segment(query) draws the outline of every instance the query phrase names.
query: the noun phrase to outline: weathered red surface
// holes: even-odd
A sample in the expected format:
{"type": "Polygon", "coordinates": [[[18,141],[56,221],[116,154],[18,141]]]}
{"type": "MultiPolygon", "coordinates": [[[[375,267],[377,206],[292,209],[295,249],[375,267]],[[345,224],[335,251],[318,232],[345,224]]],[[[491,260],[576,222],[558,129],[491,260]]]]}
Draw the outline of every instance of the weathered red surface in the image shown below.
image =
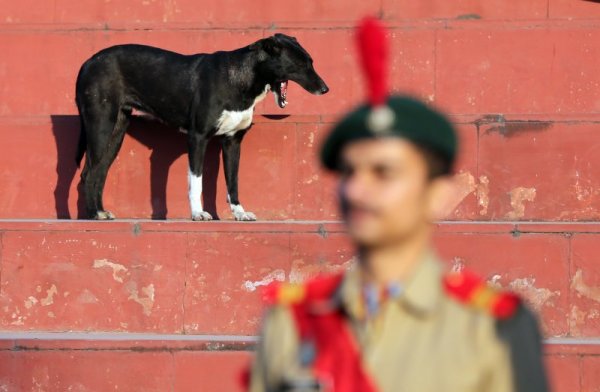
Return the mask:
{"type": "Polygon", "coordinates": [[[576,355],[557,354],[548,357],[546,363],[549,378],[553,391],[557,392],[580,391],[584,391],[586,390],[581,388],[581,358],[576,355]]]}
{"type": "MultiPolygon", "coordinates": [[[[240,174],[240,199],[247,209],[256,213],[260,219],[276,220],[291,219],[335,219],[338,213],[334,197],[335,191],[331,176],[320,171],[316,157],[317,143],[329,126],[305,122],[306,117],[280,121],[260,118],[255,126],[247,136],[243,146],[240,174]]],[[[76,117],[56,116],[52,120],[16,121],[0,122],[0,142],[7,151],[18,151],[26,144],[30,150],[47,150],[42,154],[17,153],[0,155],[0,173],[3,179],[3,190],[0,194],[0,218],[40,218],[45,217],[76,218],[82,209],[78,207],[78,192],[79,174],[74,159],[79,132],[76,117]]],[[[189,204],[187,200],[187,143],[184,135],[172,129],[139,120],[134,123],[109,174],[104,195],[105,205],[121,218],[189,218],[189,204]]],[[[204,197],[205,207],[224,219],[232,219],[226,200],[226,192],[218,142],[214,143],[209,150],[205,165],[204,197]]]]}
{"type": "MultiPolygon", "coordinates": [[[[434,102],[454,114],[521,113],[535,114],[566,113],[575,115],[598,112],[598,77],[593,59],[600,42],[597,29],[584,24],[574,25],[559,21],[534,24],[523,22],[509,24],[497,22],[460,21],[449,24],[425,22],[407,25],[390,21],[392,89],[415,94],[434,102]]],[[[0,50],[11,55],[2,58],[3,87],[0,91],[0,116],[13,116],[75,114],[74,83],[80,65],[95,52],[110,45],[133,42],[153,45],[185,53],[210,52],[217,50],[229,50],[246,45],[257,39],[271,34],[273,30],[255,26],[230,29],[199,29],[189,25],[135,29],[125,26],[105,30],[68,28],[56,29],[0,29],[0,50]],[[36,53],[36,61],[24,61],[36,53]]],[[[351,26],[332,28],[287,25],[277,30],[296,36],[314,58],[316,68],[330,86],[332,93],[321,97],[313,97],[293,84],[290,91],[290,104],[284,111],[277,108],[271,98],[257,108],[258,113],[324,114],[338,114],[359,102],[363,96],[363,86],[355,59],[351,26]]]]}
{"type": "MultiPolygon", "coordinates": [[[[83,391],[95,390],[154,391],[237,391],[239,372],[251,361],[250,351],[221,351],[178,342],[147,342],[141,345],[127,342],[105,342],[101,346],[90,342],[57,340],[50,346],[29,341],[14,341],[10,345],[0,346],[0,361],[8,365],[0,367],[0,386],[10,391],[19,391],[39,389],[46,391],[78,390],[83,391]]],[[[582,355],[574,354],[571,345],[547,345],[546,361],[553,392],[594,391],[599,384],[600,364],[597,345],[581,345],[582,355]]]]}
{"type": "MultiPolygon", "coordinates": [[[[78,171],[73,161],[79,129],[74,102],[74,81],[81,63],[100,48],[134,41],[190,54],[237,48],[278,31],[296,36],[314,57],[316,68],[332,90],[325,96],[313,97],[291,82],[288,108],[280,110],[270,97],[257,107],[257,114],[290,114],[286,119],[270,120],[257,116],[243,147],[240,177],[241,199],[245,207],[269,223],[188,223],[186,136],[160,125],[135,120],[106,182],[105,204],[121,218],[169,218],[168,222],[88,222],[66,221],[0,222],[0,331],[104,331],[188,334],[256,334],[262,307],[258,295],[261,285],[273,279],[297,280],[348,266],[353,253],[340,224],[322,222],[338,219],[334,176],[321,172],[315,154],[332,121],[363,98],[363,85],[355,59],[352,30],[357,18],[367,13],[380,14],[389,26],[392,46],[391,79],[393,90],[412,93],[450,112],[459,128],[462,150],[457,167],[457,191],[448,219],[471,222],[441,224],[436,241],[442,256],[458,269],[464,264],[500,285],[520,291],[541,315],[545,335],[588,338],[600,336],[600,278],[595,257],[600,231],[597,224],[600,178],[596,131],[600,101],[598,64],[600,3],[580,0],[482,1],[400,0],[308,2],[292,9],[287,2],[259,0],[240,7],[240,1],[137,1],[0,0],[0,107],[0,219],[78,217],[78,171]]],[[[68,342],[60,341],[0,342],[0,389],[61,391],[66,390],[234,390],[238,370],[248,359],[248,352],[220,345],[165,342],[68,342]]],[[[549,345],[547,359],[555,392],[595,391],[600,384],[597,345],[549,345]]],[[[206,160],[205,207],[223,219],[231,219],[215,145],[206,160]]]]}
{"type": "Polygon", "coordinates": [[[380,0],[367,3],[355,0],[349,1],[312,2],[300,7],[291,8],[288,2],[256,1],[250,6],[234,0],[217,1],[213,0],[202,2],[201,6],[193,0],[179,0],[175,2],[143,2],[128,0],[117,3],[92,0],[81,1],[74,5],[67,0],[59,0],[41,4],[32,0],[22,2],[6,1],[1,5],[8,7],[4,10],[5,17],[3,21],[8,24],[23,23],[52,23],[56,24],[67,23],[99,23],[107,21],[132,25],[142,22],[170,23],[193,22],[199,27],[209,27],[239,25],[246,27],[256,25],[263,25],[267,26],[271,23],[300,22],[315,24],[322,22],[354,21],[366,13],[372,13],[380,11],[380,0]]]}
{"type": "Polygon", "coordinates": [[[542,318],[542,326],[548,336],[561,336],[569,334],[567,315],[569,311],[569,239],[562,235],[548,235],[524,234],[518,237],[507,235],[475,233],[471,235],[457,234],[440,234],[437,239],[441,254],[445,255],[458,268],[471,268],[501,286],[513,289],[526,297],[542,318]]]}
{"type": "MultiPolygon", "coordinates": [[[[105,331],[251,335],[256,333],[261,315],[260,290],[267,283],[278,280],[300,281],[321,272],[335,271],[351,265],[354,253],[339,224],[299,223],[206,223],[176,222],[148,222],[76,223],[5,222],[2,229],[0,301],[0,322],[4,330],[56,331],[105,331]]],[[[496,284],[519,292],[541,316],[545,336],[597,336],[599,332],[597,320],[598,300],[595,296],[600,283],[593,262],[593,243],[600,238],[600,228],[596,225],[545,225],[543,231],[534,225],[488,224],[442,224],[435,240],[440,254],[454,268],[469,267],[496,284]]]]}
{"type": "Polygon", "coordinates": [[[546,17],[547,9],[547,0],[535,0],[516,2],[497,0],[488,1],[466,0],[449,1],[437,0],[412,1],[408,0],[383,0],[384,16],[395,19],[412,19],[416,18],[429,19],[506,19],[510,20],[527,19],[540,19],[546,17]]]}
{"type": "Polygon", "coordinates": [[[500,24],[483,29],[450,29],[437,32],[436,102],[453,113],[515,113],[519,114],[566,113],[574,114],[596,112],[600,109],[600,91],[597,87],[600,82],[595,63],[590,57],[600,49],[600,31],[594,27],[573,29],[560,25],[524,30],[500,24]]]}
{"type": "Polygon", "coordinates": [[[581,359],[582,363],[581,368],[582,377],[582,381],[581,390],[586,391],[594,391],[599,389],[600,383],[600,356],[592,356],[588,357],[586,356],[581,359]]]}
{"type": "MultiPolygon", "coordinates": [[[[315,58],[316,67],[331,87],[331,93],[315,98],[291,83],[289,106],[282,112],[270,98],[258,105],[257,113],[292,114],[284,120],[268,120],[258,117],[244,144],[240,178],[241,198],[247,208],[266,220],[338,219],[332,177],[320,172],[315,156],[321,139],[342,111],[358,103],[364,92],[355,57],[350,20],[365,6],[348,10],[337,1],[321,9],[315,6],[283,20],[280,7],[270,8],[271,15],[234,14],[257,22],[243,27],[221,28],[195,27],[169,18],[166,24],[132,27],[138,23],[163,23],[161,13],[175,6],[155,3],[134,7],[134,1],[118,6],[87,1],[85,6],[66,9],[57,1],[52,12],[43,13],[25,3],[9,2],[5,24],[0,23],[0,51],[11,54],[0,59],[0,143],[3,147],[0,163],[4,191],[0,193],[0,218],[69,218],[78,216],[76,185],[79,179],[73,159],[79,128],[74,101],[74,82],[80,64],[98,49],[117,43],[136,42],[151,44],[187,53],[236,48],[273,32],[262,25],[272,18],[283,21],[281,30],[297,36],[315,58]],[[308,25],[314,14],[325,15],[339,7],[346,10],[335,14],[308,25]],[[95,23],[113,19],[121,25],[100,29],[95,23]],[[111,18],[126,10],[131,22],[111,18]],[[26,61],[35,53],[37,61],[26,61]]],[[[388,20],[392,45],[392,85],[395,90],[414,93],[452,113],[461,130],[463,152],[457,167],[459,190],[449,220],[598,220],[598,209],[595,131],[600,100],[594,54],[600,49],[597,29],[584,21],[543,20],[547,5],[536,2],[479,5],[473,1],[412,3],[383,1],[381,6],[388,20]],[[485,20],[419,20],[428,5],[430,18],[451,18],[468,14],[480,14],[485,20]]],[[[120,218],[187,218],[189,214],[186,193],[186,137],[156,123],[135,121],[110,174],[105,192],[106,205],[120,218]]],[[[223,218],[230,218],[221,173],[215,186],[216,149],[206,165],[214,170],[206,176],[206,205],[223,218]]],[[[191,2],[170,16],[198,18],[213,7],[188,12],[191,2]]],[[[581,10],[591,6],[582,0],[569,9],[581,10]]],[[[549,7],[566,7],[567,3],[556,0],[549,7]]]]}
{"type": "MultiPolygon", "coordinates": [[[[241,30],[208,30],[178,29],[170,30],[90,31],[86,30],[66,31],[0,31],[0,50],[12,55],[2,58],[3,87],[0,91],[0,116],[60,115],[77,113],[74,101],[75,95],[75,80],[81,64],[98,50],[115,44],[132,43],[148,44],[188,54],[221,50],[230,50],[247,45],[264,36],[271,35],[273,31],[254,28],[241,30]],[[38,53],[39,61],[23,63],[32,53],[38,53]]],[[[288,95],[290,104],[284,110],[278,108],[271,97],[257,106],[257,113],[294,114],[337,114],[356,104],[362,97],[362,83],[355,59],[352,29],[346,28],[337,30],[288,28],[280,31],[296,36],[315,60],[315,68],[327,83],[333,93],[318,97],[312,96],[294,83],[290,84],[288,95]]],[[[395,88],[409,91],[433,98],[434,33],[430,30],[394,30],[391,34],[399,42],[399,48],[393,52],[392,69],[396,76],[392,78],[395,88]]]]}
{"type": "Polygon", "coordinates": [[[578,336],[583,336],[592,331],[597,335],[600,328],[600,272],[597,261],[598,249],[598,240],[592,235],[578,235],[573,238],[572,245],[571,272],[573,276],[571,283],[571,299],[572,305],[570,313],[570,327],[573,335],[578,336]]]}
{"type": "Polygon", "coordinates": [[[600,216],[600,212],[597,207],[600,200],[600,153],[600,142],[597,137],[597,128],[596,124],[574,123],[554,123],[542,120],[538,122],[524,122],[505,125],[500,123],[482,125],[479,130],[479,176],[485,176],[489,181],[489,205],[486,219],[497,220],[597,220],[600,216]]]}
{"type": "Polygon", "coordinates": [[[600,17],[600,9],[596,1],[588,1],[584,0],[580,1],[560,0],[550,0],[548,9],[550,18],[580,19],[595,19],[600,17]]]}
{"type": "MultiPolygon", "coordinates": [[[[595,142],[596,126],[593,120],[569,122],[563,119],[491,116],[479,118],[454,117],[460,133],[462,150],[457,167],[457,189],[449,220],[506,220],[581,221],[598,219],[600,162],[597,154],[600,144],[595,142]]],[[[296,116],[275,120],[258,116],[244,143],[240,173],[240,197],[246,208],[263,220],[337,220],[335,176],[322,171],[317,160],[319,146],[331,125],[319,116],[296,116]]],[[[79,173],[73,159],[78,138],[78,120],[73,116],[53,116],[50,121],[43,118],[12,120],[0,120],[0,142],[8,153],[0,155],[0,169],[4,186],[0,196],[0,218],[75,218],[82,213],[78,191],[79,173]],[[45,152],[41,154],[23,153],[25,144],[28,150],[45,152]]],[[[187,159],[185,135],[158,124],[136,120],[109,174],[105,193],[105,205],[120,218],[188,219],[189,215],[187,196],[187,159]]],[[[206,208],[223,219],[231,219],[219,155],[219,143],[213,143],[206,161],[204,199],[206,208]]]]}
{"type": "Polygon", "coordinates": [[[391,20],[440,19],[474,19],[531,20],[579,18],[587,19],[600,16],[600,12],[593,2],[564,0],[534,0],[523,2],[508,2],[500,0],[492,0],[484,2],[473,0],[464,0],[449,2],[438,0],[427,0],[416,2],[405,0],[382,0],[369,2],[349,1],[312,2],[291,10],[288,3],[264,0],[255,2],[252,7],[241,7],[236,0],[202,2],[202,7],[192,0],[180,0],[175,3],[167,2],[151,2],[143,3],[131,0],[116,3],[93,0],[80,1],[74,4],[66,0],[41,3],[31,0],[18,2],[5,0],[2,4],[4,10],[2,22],[7,26],[13,26],[20,23],[67,24],[80,24],[125,23],[132,25],[143,23],[195,23],[198,27],[235,26],[246,26],[250,24],[265,26],[273,23],[336,24],[341,23],[348,24],[367,13],[383,13],[384,18],[391,20]]]}
{"type": "Polygon", "coordinates": [[[9,391],[27,391],[32,390],[57,391],[106,391],[110,390],[129,391],[225,391],[239,391],[237,374],[249,360],[249,352],[214,352],[206,351],[192,352],[184,351],[170,352],[166,349],[129,351],[64,350],[65,344],[62,351],[0,351],[0,361],[3,365],[0,369],[0,386],[9,391]]]}

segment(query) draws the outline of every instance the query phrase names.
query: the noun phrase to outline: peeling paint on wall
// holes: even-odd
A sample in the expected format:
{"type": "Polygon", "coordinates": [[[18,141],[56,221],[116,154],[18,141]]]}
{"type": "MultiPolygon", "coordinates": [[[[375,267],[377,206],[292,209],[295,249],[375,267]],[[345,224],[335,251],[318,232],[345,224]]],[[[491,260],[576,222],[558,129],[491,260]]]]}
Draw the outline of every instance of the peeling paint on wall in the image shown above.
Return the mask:
{"type": "Polygon", "coordinates": [[[463,271],[465,267],[465,262],[462,258],[458,257],[454,257],[451,263],[451,270],[452,272],[457,273],[463,271]]]}
{"type": "Polygon", "coordinates": [[[515,292],[521,294],[536,311],[540,311],[543,306],[552,306],[552,298],[556,296],[560,296],[560,291],[552,291],[546,288],[535,287],[536,278],[520,278],[514,280],[508,284],[508,287],[515,292]]]}
{"type": "Polygon", "coordinates": [[[286,278],[286,274],[284,270],[280,269],[277,269],[264,276],[261,280],[255,281],[246,280],[242,285],[242,289],[247,290],[245,291],[251,292],[255,291],[259,286],[265,286],[275,281],[279,281],[283,282],[286,278]]]}
{"type": "Polygon", "coordinates": [[[51,287],[51,288],[46,291],[47,295],[46,297],[40,300],[41,305],[44,306],[48,306],[54,303],[53,298],[56,293],[57,295],[57,288],[53,283],[51,287]]]}
{"type": "Polygon", "coordinates": [[[31,296],[29,297],[24,302],[24,306],[28,309],[29,309],[34,305],[38,303],[38,299],[32,296],[31,296]]]}
{"type": "Polygon", "coordinates": [[[597,309],[593,309],[588,312],[581,310],[574,304],[571,309],[568,319],[569,326],[572,336],[585,336],[584,331],[580,328],[585,325],[588,321],[600,318],[600,313],[597,309]]]}
{"type": "Polygon", "coordinates": [[[476,197],[477,195],[478,204],[481,208],[480,215],[486,215],[488,211],[489,201],[489,179],[486,175],[479,176],[479,183],[477,186],[477,190],[476,197]]]}
{"type": "Polygon", "coordinates": [[[331,274],[340,272],[346,270],[356,263],[356,258],[352,258],[340,264],[323,263],[325,264],[306,264],[303,260],[299,259],[292,262],[292,267],[289,276],[289,281],[293,283],[300,283],[305,281],[308,279],[313,278],[320,274],[331,274]]]}
{"type": "Polygon", "coordinates": [[[596,302],[600,302],[600,287],[596,287],[588,286],[583,280],[583,271],[580,269],[578,269],[575,274],[572,280],[571,285],[571,289],[575,290],[579,295],[594,301],[596,302]]]}
{"type": "Polygon", "coordinates": [[[483,174],[477,181],[471,172],[460,172],[453,177],[455,191],[453,197],[448,203],[448,209],[447,214],[451,213],[461,204],[463,200],[474,192],[480,209],[480,215],[486,215],[488,211],[489,199],[489,178],[483,174]]]}
{"type": "Polygon", "coordinates": [[[511,204],[512,210],[505,217],[509,219],[514,220],[522,218],[525,214],[525,201],[533,202],[536,196],[536,188],[529,188],[519,187],[510,191],[511,204]]]}
{"type": "Polygon", "coordinates": [[[118,282],[123,283],[123,277],[119,276],[119,272],[127,272],[128,270],[124,265],[112,262],[106,259],[99,259],[94,261],[93,268],[99,268],[108,267],[113,270],[113,279],[118,282]]]}
{"type": "Polygon", "coordinates": [[[87,289],[84,289],[77,299],[77,302],[84,304],[94,303],[98,303],[99,301],[97,297],[91,292],[87,289]]]}
{"type": "Polygon", "coordinates": [[[475,177],[469,172],[460,171],[462,172],[456,174],[453,178],[454,191],[448,203],[447,211],[445,211],[445,215],[451,214],[462,202],[465,198],[476,190],[475,177]]]}
{"type": "Polygon", "coordinates": [[[528,278],[516,278],[504,286],[501,283],[502,276],[498,274],[494,274],[488,281],[489,284],[499,289],[506,288],[522,296],[536,312],[540,312],[543,306],[553,306],[552,299],[561,295],[560,291],[553,291],[547,288],[539,287],[535,286],[536,279],[532,277],[528,278]]]}
{"type": "Polygon", "coordinates": [[[154,304],[155,296],[155,291],[154,286],[152,283],[147,286],[142,288],[141,290],[145,297],[140,297],[138,291],[136,282],[131,282],[127,284],[127,289],[130,294],[127,300],[132,300],[136,302],[142,306],[144,315],[149,316],[151,313],[154,304]]]}

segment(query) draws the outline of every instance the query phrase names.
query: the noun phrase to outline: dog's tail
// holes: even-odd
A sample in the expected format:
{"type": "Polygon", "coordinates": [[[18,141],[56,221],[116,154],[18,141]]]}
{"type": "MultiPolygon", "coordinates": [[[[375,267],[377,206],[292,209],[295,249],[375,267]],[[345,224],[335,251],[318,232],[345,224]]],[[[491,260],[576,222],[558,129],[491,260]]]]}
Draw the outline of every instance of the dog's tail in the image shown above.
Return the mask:
{"type": "Polygon", "coordinates": [[[81,163],[82,160],[86,150],[87,144],[86,132],[85,131],[83,119],[80,114],[80,133],[78,145],[75,160],[77,167],[80,167],[81,163]]]}

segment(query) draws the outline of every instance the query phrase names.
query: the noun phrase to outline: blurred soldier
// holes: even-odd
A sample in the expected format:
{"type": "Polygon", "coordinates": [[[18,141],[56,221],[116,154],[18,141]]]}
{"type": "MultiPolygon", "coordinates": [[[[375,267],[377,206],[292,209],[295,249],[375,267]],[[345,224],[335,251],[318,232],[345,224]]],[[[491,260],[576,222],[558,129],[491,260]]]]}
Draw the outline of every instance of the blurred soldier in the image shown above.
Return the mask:
{"type": "Polygon", "coordinates": [[[338,275],[318,278],[301,285],[283,284],[269,287],[265,297],[270,305],[248,382],[250,391],[425,392],[535,392],[548,390],[541,355],[541,339],[535,319],[517,296],[496,290],[470,272],[450,273],[432,250],[433,221],[441,218],[452,187],[450,176],[457,151],[457,139],[454,129],[444,116],[418,100],[402,96],[388,96],[385,85],[385,32],[375,19],[366,19],[358,29],[358,40],[369,87],[369,101],[350,113],[335,126],[322,147],[321,160],[326,168],[339,173],[341,211],[350,236],[356,246],[359,262],[354,268],[338,275]]]}

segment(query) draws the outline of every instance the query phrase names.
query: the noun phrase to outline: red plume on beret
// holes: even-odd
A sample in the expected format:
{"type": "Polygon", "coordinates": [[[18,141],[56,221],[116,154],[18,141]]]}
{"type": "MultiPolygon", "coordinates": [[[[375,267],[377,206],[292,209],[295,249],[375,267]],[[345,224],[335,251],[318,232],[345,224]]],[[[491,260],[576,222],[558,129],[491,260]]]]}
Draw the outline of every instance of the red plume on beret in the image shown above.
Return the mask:
{"type": "Polygon", "coordinates": [[[369,103],[374,107],[384,105],[388,97],[387,74],[388,52],[388,46],[385,28],[379,20],[373,17],[366,17],[359,23],[356,35],[360,60],[367,83],[368,95],[369,103]]]}

